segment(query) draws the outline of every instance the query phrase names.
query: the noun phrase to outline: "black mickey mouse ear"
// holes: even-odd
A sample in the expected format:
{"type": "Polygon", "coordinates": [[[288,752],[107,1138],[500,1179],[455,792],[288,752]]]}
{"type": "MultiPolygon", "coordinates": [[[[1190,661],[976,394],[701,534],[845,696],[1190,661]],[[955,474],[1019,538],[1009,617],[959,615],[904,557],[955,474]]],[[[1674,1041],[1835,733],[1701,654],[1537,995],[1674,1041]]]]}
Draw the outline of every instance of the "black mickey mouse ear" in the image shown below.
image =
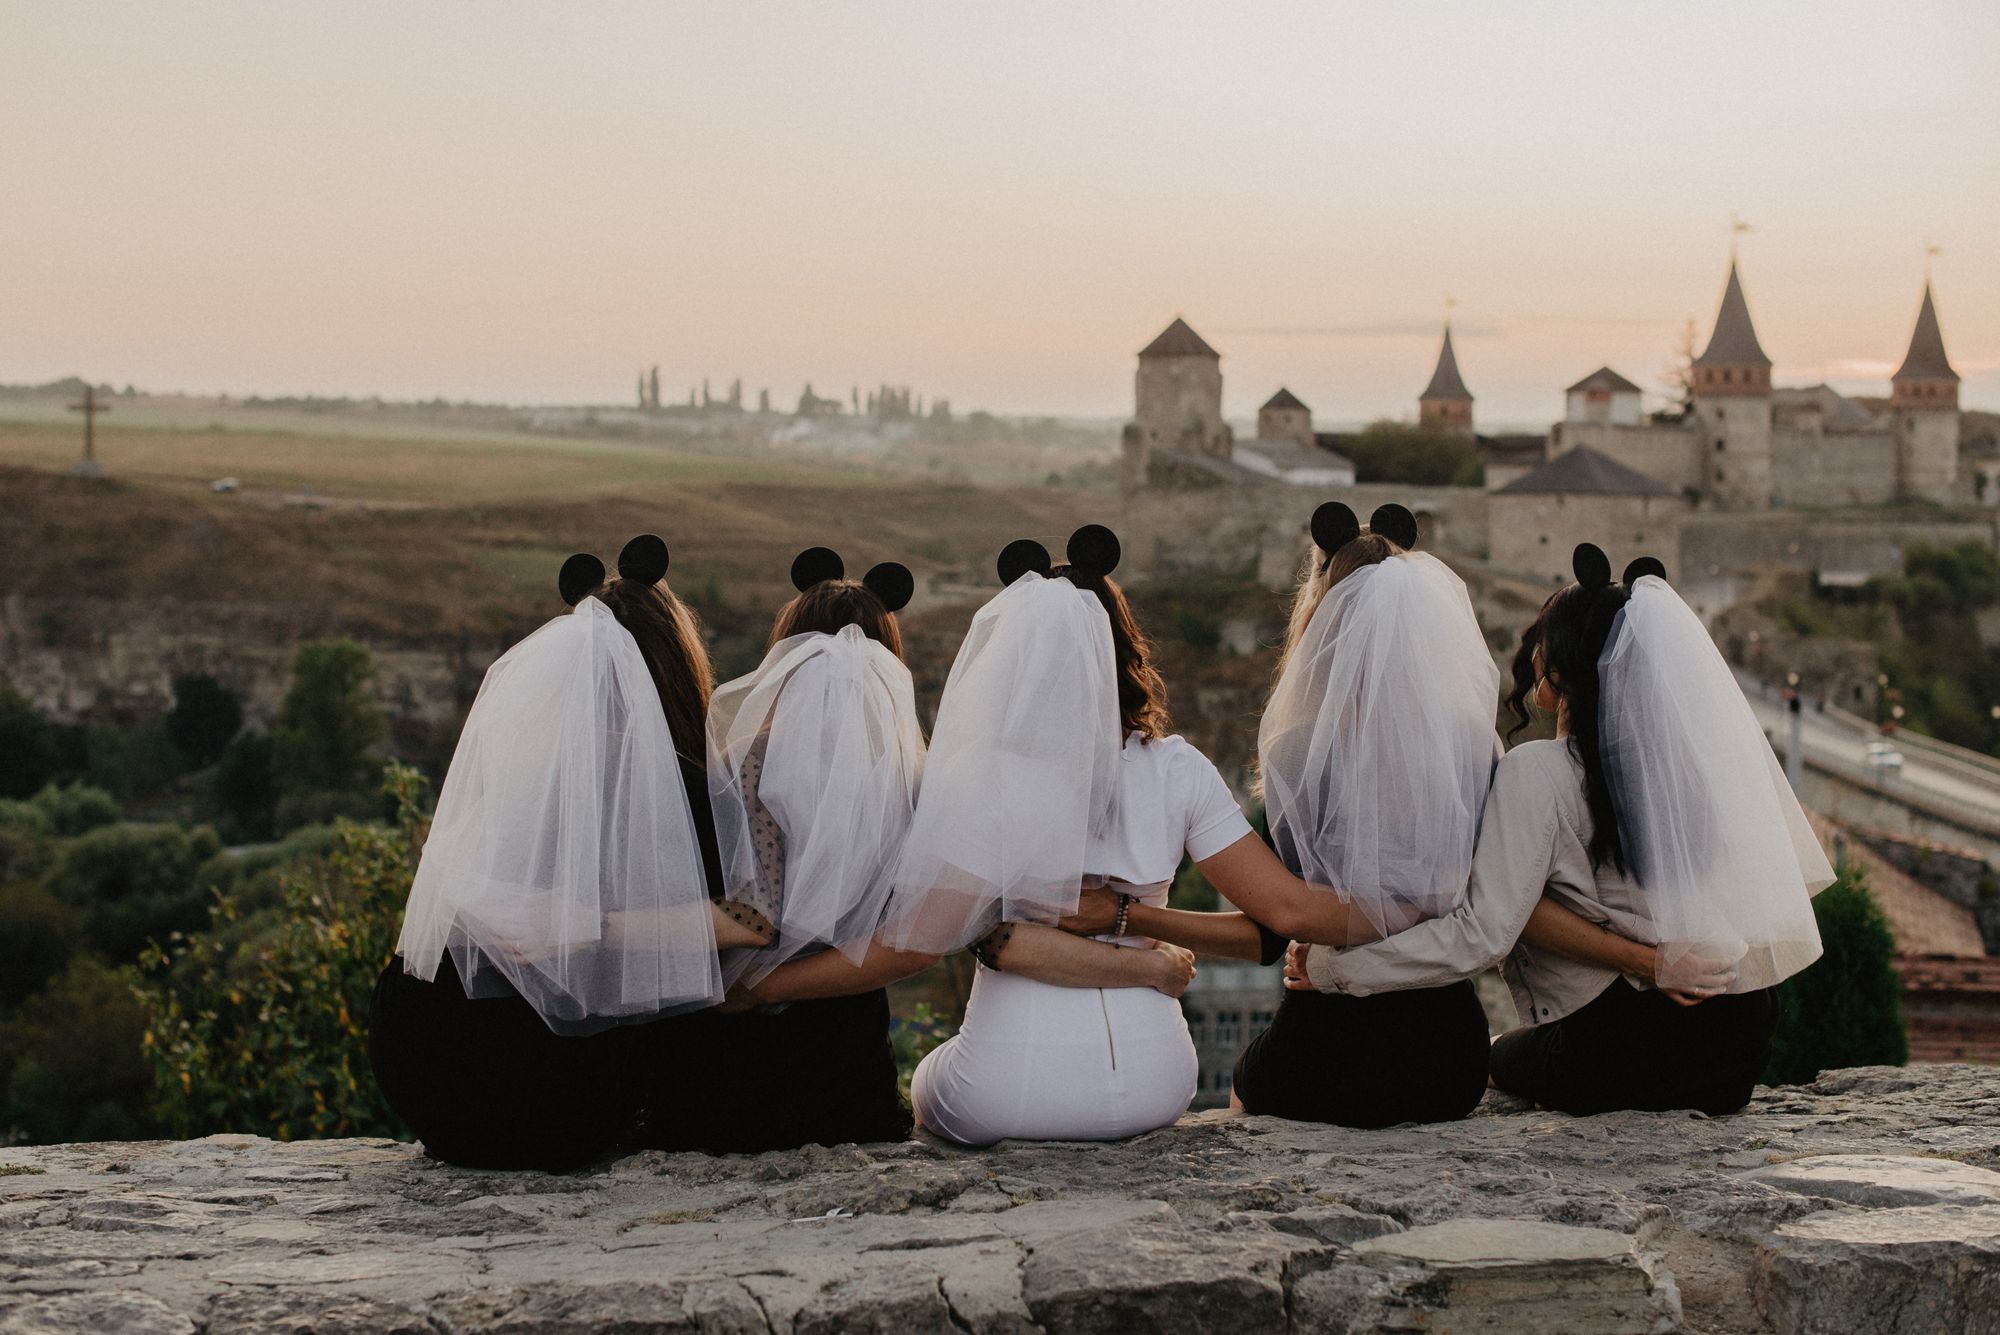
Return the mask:
{"type": "Polygon", "coordinates": [[[792,563],[790,577],[795,589],[802,593],[822,581],[840,579],[844,574],[844,562],[838,554],[826,547],[816,546],[800,552],[792,563]]]}
{"type": "Polygon", "coordinates": [[[1415,550],[1418,540],[1418,527],[1414,515],[1404,506],[1394,503],[1387,503],[1378,508],[1371,516],[1369,524],[1371,532],[1389,539],[1406,551],[1415,550]]]}
{"type": "Polygon", "coordinates": [[[1317,506],[1310,523],[1310,530],[1314,543],[1329,557],[1360,534],[1360,524],[1352,509],[1342,502],[1330,501],[1317,506]]]}
{"type": "Polygon", "coordinates": [[[1080,528],[1072,534],[1067,544],[1066,553],[1070,565],[1088,575],[1099,578],[1110,575],[1118,566],[1122,555],[1122,548],[1119,540],[1109,528],[1095,523],[1080,528]]]}
{"type": "Polygon", "coordinates": [[[998,574],[1002,585],[1012,585],[1024,572],[1033,571],[1046,577],[1053,566],[1047,550],[1037,541],[1023,538],[1010,543],[1000,553],[997,564],[998,574]]]}
{"type": "Polygon", "coordinates": [[[618,571],[621,577],[649,584],[656,583],[666,575],[669,563],[669,552],[664,540],[654,534],[644,534],[630,540],[621,551],[618,560],[618,571]]]}
{"type": "Polygon", "coordinates": [[[1602,587],[1611,583],[1611,569],[1608,557],[1600,548],[1590,543],[1581,543],[1573,550],[1572,569],[1578,583],[1586,589],[1602,587]]]}
{"type": "Polygon", "coordinates": [[[573,607],[604,583],[606,572],[602,561],[593,555],[579,552],[567,558],[560,569],[558,579],[559,592],[566,605],[573,607]]]}
{"type": "Polygon", "coordinates": [[[862,578],[862,583],[879,598],[888,612],[895,613],[907,606],[914,592],[914,577],[907,567],[897,562],[885,562],[872,567],[862,578]]]}
{"type": "Polygon", "coordinates": [[[1653,556],[1642,556],[1631,561],[1623,572],[1621,582],[1629,587],[1639,578],[1649,575],[1656,576],[1664,581],[1667,577],[1667,571],[1662,561],[1653,556]]]}

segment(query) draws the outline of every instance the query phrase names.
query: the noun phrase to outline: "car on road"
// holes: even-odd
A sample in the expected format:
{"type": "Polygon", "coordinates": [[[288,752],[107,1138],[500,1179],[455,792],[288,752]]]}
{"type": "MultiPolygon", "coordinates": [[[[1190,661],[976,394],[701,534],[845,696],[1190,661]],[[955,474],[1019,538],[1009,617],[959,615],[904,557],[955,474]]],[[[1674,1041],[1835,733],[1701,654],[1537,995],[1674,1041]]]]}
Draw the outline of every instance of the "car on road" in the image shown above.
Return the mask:
{"type": "Polygon", "coordinates": [[[1904,756],[1897,748],[1887,742],[1875,741],[1867,744],[1864,754],[1865,763],[1871,768],[1882,771],[1900,772],[1904,764],[1904,756]]]}

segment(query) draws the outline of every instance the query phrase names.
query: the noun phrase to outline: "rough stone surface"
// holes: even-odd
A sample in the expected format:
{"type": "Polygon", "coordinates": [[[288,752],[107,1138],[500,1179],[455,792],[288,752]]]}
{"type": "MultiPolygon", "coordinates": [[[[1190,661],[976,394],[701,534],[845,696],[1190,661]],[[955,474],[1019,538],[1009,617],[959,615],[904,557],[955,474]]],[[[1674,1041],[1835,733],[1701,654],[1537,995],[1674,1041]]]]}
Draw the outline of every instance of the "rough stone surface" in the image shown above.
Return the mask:
{"type": "Polygon", "coordinates": [[[1944,1066],[1834,1072],[1808,1087],[1761,1091],[1743,1115],[1617,1114],[1583,1120],[1534,1111],[1498,1094],[1462,1123],[1364,1132],[1213,1113],[1119,1145],[1013,1144],[971,1153],[928,1141],[729,1158],[641,1153],[564,1176],[475,1172],[432,1163],[413,1147],[375,1139],[281,1144],[241,1135],[187,1142],[0,1149],[0,1217],[0,1332],[193,1333],[749,1332],[1536,1331],[1995,1331],[2000,1320],[2000,1069],[1944,1066]]]}

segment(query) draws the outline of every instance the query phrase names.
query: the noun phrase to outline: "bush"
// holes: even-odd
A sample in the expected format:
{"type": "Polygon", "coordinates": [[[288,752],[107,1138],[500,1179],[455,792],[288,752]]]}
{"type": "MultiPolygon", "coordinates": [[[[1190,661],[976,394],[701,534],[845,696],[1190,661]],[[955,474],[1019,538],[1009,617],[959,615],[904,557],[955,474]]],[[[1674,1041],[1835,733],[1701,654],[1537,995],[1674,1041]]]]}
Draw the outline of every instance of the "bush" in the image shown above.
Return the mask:
{"type": "Polygon", "coordinates": [[[189,761],[173,743],[163,722],[156,720],[128,731],[106,724],[90,724],[84,730],[86,757],[85,776],[92,785],[123,798],[145,796],[160,792],[189,769],[189,761]]]}
{"type": "Polygon", "coordinates": [[[214,777],[213,797],[225,836],[233,843],[258,842],[274,836],[277,799],[272,741],[266,733],[251,731],[238,734],[220,757],[214,777]]]}
{"type": "Polygon", "coordinates": [[[909,1101],[911,1080],[917,1066],[927,1054],[956,1034],[959,1026],[927,1003],[918,1003],[908,1018],[892,1022],[890,1033],[891,1046],[897,1066],[899,1091],[905,1103],[909,1101]]]}
{"type": "Polygon", "coordinates": [[[4,1106],[0,1106],[0,1139],[38,1143],[145,1138],[155,1127],[147,1110],[151,1077],[143,1050],[145,1017],[133,993],[134,977],[129,969],[113,969],[93,957],[76,957],[56,980],[0,1028],[11,1063],[4,1075],[4,1106]]]}
{"type": "Polygon", "coordinates": [[[1850,865],[1813,903],[1825,953],[1820,960],[1778,988],[1779,1017],[1765,1083],[1794,1084],[1812,1081],[1822,1070],[1861,1065],[1903,1065],[1909,1052],[1900,1009],[1901,984],[1892,966],[1895,945],[1887,923],[1867,889],[1862,871],[1850,865]]]}
{"type": "Polygon", "coordinates": [[[27,801],[0,800],[0,883],[39,880],[53,859],[56,837],[55,828],[46,811],[27,801]]]}
{"type": "Polygon", "coordinates": [[[1467,436],[1433,427],[1379,419],[1341,445],[1356,467],[1357,482],[1382,482],[1429,486],[1477,486],[1484,480],[1476,444],[1467,436]]]}
{"type": "Polygon", "coordinates": [[[341,824],[330,856],[285,875],[283,924],[268,940],[232,945],[239,906],[232,895],[218,895],[207,934],[178,937],[145,953],[141,993],[148,1019],[146,1038],[157,1112],[173,1135],[187,1137],[232,1130],[279,1138],[407,1134],[377,1090],[367,1059],[365,1027],[376,977],[392,957],[421,842],[423,780],[414,770],[392,764],[385,785],[399,815],[393,827],[341,824]]]}
{"type": "Polygon", "coordinates": [[[55,777],[59,766],[60,756],[54,728],[32,703],[11,689],[0,688],[0,798],[25,798],[38,791],[55,777]]]}
{"type": "Polygon", "coordinates": [[[375,672],[371,654],[364,646],[349,640],[320,640],[301,643],[290,665],[291,681],[272,731],[274,771],[282,795],[367,791],[376,762],[374,752],[385,736],[384,718],[370,686],[375,672]]]}
{"type": "Polygon", "coordinates": [[[242,702],[236,694],[213,677],[203,674],[184,674],[173,682],[175,705],[166,718],[167,735],[196,768],[215,764],[241,729],[243,722],[242,702]]]}
{"type": "Polygon", "coordinates": [[[134,960],[151,939],[164,939],[173,932],[197,928],[204,919],[210,890],[201,878],[203,866],[222,849],[216,834],[205,827],[191,831],[177,825],[122,823],[99,828],[60,845],[45,883],[52,896],[84,912],[87,940],[102,956],[120,963],[134,960]]]}
{"type": "Polygon", "coordinates": [[[19,883],[0,887],[0,978],[0,1012],[10,1011],[38,991],[64,968],[74,954],[83,937],[83,915],[78,909],[60,902],[39,887],[19,883]]]}
{"type": "Polygon", "coordinates": [[[31,799],[32,805],[47,815],[55,834],[64,837],[74,837],[120,820],[122,813],[118,800],[110,793],[78,782],[67,786],[47,785],[31,799]]]}

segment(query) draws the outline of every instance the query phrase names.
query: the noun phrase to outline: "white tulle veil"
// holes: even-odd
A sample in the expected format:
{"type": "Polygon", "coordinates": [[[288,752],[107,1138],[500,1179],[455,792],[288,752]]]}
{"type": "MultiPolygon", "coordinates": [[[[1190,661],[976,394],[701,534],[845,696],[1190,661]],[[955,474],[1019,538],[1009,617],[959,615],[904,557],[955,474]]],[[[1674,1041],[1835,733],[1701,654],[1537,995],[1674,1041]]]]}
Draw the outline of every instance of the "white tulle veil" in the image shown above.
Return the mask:
{"type": "Polygon", "coordinates": [[[777,929],[770,947],[728,952],[723,962],[724,983],[755,982],[803,950],[839,946],[858,964],[890,895],[890,874],[910,825],[925,752],[909,671],[896,655],[852,624],[836,632],[789,636],[772,647],[757,670],[716,690],[708,714],[708,775],[727,896],[760,909],[777,929]]]}
{"type": "Polygon", "coordinates": [[[1736,681],[1700,620],[1663,578],[1646,574],[1631,581],[1628,601],[1618,614],[1599,662],[1600,752],[1626,855],[1655,928],[1662,957],[1657,979],[1664,987],[1733,965],[1735,992],[1772,986],[1816,960],[1822,950],[1810,899],[1835,876],[1736,681]]]}
{"type": "Polygon", "coordinates": [[[501,656],[487,672],[458,742],[414,880],[398,950],[409,973],[434,980],[442,956],[449,951],[469,996],[501,995],[509,985],[558,1033],[586,1033],[622,1021],[711,1004],[722,995],[704,868],[675,749],[654,683],[637,644],[601,600],[584,596],[569,614],[555,618],[501,656]]]}
{"type": "Polygon", "coordinates": [[[1331,887],[1385,937],[1419,920],[1452,912],[1465,896],[1479,823],[1497,752],[1494,724],[1499,678],[1461,581],[1442,561],[1410,551],[1354,570],[1325,594],[1289,657],[1259,724],[1259,756],[1270,835],[1280,859],[1314,886],[1331,887]]]}
{"type": "Polygon", "coordinates": [[[917,810],[894,877],[894,893],[880,938],[900,949],[940,954],[964,947],[1004,921],[1052,922],[1075,909],[1089,840],[1109,816],[1122,740],[1109,618],[1095,594],[1062,577],[1048,578],[1032,569],[1019,576],[977,613],[949,674],[933,734],[917,810]]]}

